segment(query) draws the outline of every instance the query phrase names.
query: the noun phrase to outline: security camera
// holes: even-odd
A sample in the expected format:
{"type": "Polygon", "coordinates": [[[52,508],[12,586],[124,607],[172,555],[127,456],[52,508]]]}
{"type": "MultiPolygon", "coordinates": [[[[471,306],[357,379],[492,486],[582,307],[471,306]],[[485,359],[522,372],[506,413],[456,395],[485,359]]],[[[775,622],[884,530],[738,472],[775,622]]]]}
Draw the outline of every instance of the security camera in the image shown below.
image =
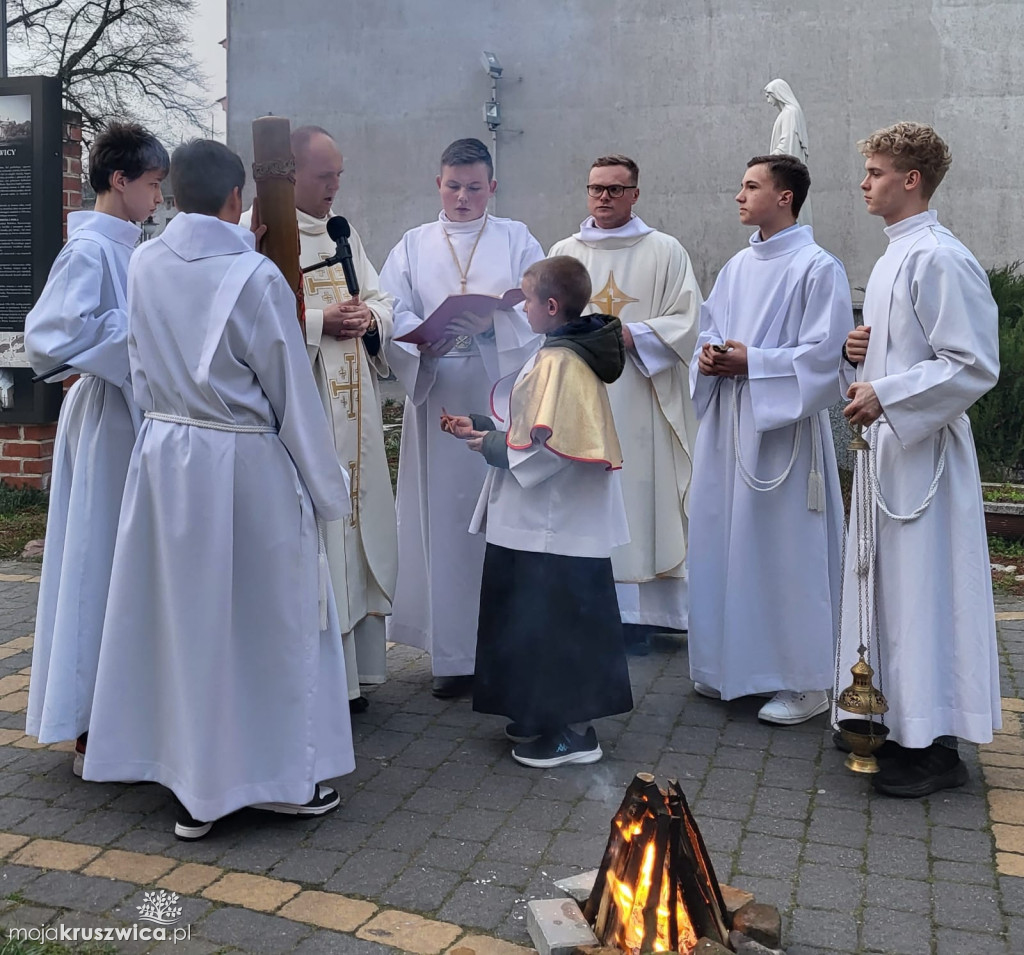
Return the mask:
{"type": "Polygon", "coordinates": [[[498,78],[502,75],[503,69],[497,57],[494,53],[487,51],[483,51],[481,55],[481,63],[485,71],[493,78],[498,78]]]}

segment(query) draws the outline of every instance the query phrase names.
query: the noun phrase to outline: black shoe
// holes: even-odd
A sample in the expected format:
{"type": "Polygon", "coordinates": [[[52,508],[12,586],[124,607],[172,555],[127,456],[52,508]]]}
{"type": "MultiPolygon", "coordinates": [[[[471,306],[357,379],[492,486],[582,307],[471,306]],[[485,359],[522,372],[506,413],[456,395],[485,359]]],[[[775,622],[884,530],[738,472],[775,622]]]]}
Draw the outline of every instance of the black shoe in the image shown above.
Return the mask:
{"type": "Polygon", "coordinates": [[[906,749],[900,758],[887,761],[885,766],[872,779],[873,789],[882,794],[899,798],[919,798],[944,789],[959,787],[968,782],[968,772],[957,751],[948,747],[934,743],[928,747],[921,749],[906,749]]]}
{"type": "Polygon", "coordinates": [[[359,697],[349,700],[349,708],[351,714],[357,714],[365,712],[369,707],[369,700],[364,696],[360,695],[359,697]]]}
{"type": "Polygon", "coordinates": [[[512,752],[513,758],[521,764],[538,768],[547,768],[569,763],[587,764],[599,761],[603,754],[593,727],[589,727],[584,735],[579,735],[567,727],[553,734],[546,734],[533,741],[517,745],[512,752]]]}
{"type": "Polygon", "coordinates": [[[203,822],[195,819],[179,801],[174,831],[177,838],[184,841],[194,841],[202,838],[210,832],[213,826],[213,821],[203,822]]]}
{"type": "MultiPolygon", "coordinates": [[[[886,740],[873,754],[879,762],[896,759],[905,755],[909,750],[892,740],[886,740]]],[[[851,753],[852,749],[839,730],[834,730],[832,736],[833,743],[836,749],[844,753],[851,753]]]]}
{"type": "Polygon", "coordinates": [[[645,625],[631,624],[623,624],[624,647],[627,655],[636,657],[647,656],[651,651],[651,628],[645,625]]]}
{"type": "Polygon", "coordinates": [[[541,735],[539,731],[524,724],[516,722],[510,722],[505,726],[504,735],[511,741],[517,743],[526,743],[534,740],[541,735]]]}
{"type": "Polygon", "coordinates": [[[338,807],[340,803],[340,795],[330,787],[318,784],[315,789],[314,797],[308,802],[304,804],[298,804],[283,802],[277,802],[254,804],[251,808],[263,810],[287,815],[304,816],[320,816],[338,807]]]}
{"type": "Polygon", "coordinates": [[[467,675],[445,676],[434,676],[432,683],[432,695],[440,699],[452,699],[468,695],[473,691],[474,674],[467,675]]]}

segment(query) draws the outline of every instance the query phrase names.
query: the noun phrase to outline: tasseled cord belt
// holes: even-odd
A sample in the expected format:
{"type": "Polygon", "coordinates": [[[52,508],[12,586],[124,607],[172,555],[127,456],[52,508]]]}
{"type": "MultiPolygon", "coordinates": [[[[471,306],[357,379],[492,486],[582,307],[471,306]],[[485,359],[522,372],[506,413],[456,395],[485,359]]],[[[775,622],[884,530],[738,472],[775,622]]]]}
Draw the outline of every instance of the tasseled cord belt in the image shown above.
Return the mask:
{"type": "MultiPolygon", "coordinates": [[[[803,419],[796,423],[791,456],[788,464],[782,473],[775,478],[768,480],[758,478],[751,473],[742,458],[740,439],[739,407],[741,387],[745,380],[735,380],[733,392],[733,434],[734,452],[737,468],[744,483],[753,491],[764,493],[772,491],[781,486],[790,475],[798,456],[804,423],[803,419]]],[[[811,428],[811,460],[807,491],[807,504],[808,510],[820,512],[825,510],[824,481],[820,457],[822,434],[818,414],[809,417],[811,428]]]]}

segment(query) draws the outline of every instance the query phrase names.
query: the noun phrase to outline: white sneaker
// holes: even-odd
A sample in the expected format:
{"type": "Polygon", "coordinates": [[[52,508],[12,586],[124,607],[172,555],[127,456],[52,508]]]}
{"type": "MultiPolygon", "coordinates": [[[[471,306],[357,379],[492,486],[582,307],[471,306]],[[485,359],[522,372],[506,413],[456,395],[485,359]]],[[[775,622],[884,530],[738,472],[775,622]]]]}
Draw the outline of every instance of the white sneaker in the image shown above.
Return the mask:
{"type": "Polygon", "coordinates": [[[340,803],[340,795],[332,788],[322,784],[317,784],[313,798],[305,804],[298,804],[282,802],[276,802],[253,804],[250,808],[259,809],[286,815],[305,816],[317,816],[322,815],[336,808],[340,803]]]}
{"type": "Polygon", "coordinates": [[[827,691],[814,691],[800,692],[784,690],[776,693],[774,697],[759,710],[758,719],[764,722],[781,725],[792,725],[804,722],[830,709],[827,691]]]}
{"type": "Polygon", "coordinates": [[[694,691],[698,694],[709,699],[717,700],[721,700],[721,694],[719,690],[712,686],[707,684],[694,681],[694,691]]]}

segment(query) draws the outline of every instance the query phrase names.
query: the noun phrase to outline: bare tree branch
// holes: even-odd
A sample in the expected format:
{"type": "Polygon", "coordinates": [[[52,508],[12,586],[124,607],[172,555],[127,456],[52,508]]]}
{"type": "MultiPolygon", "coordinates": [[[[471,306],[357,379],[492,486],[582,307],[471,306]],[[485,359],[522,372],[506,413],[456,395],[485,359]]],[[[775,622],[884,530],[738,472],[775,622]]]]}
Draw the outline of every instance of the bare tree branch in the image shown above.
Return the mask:
{"type": "Polygon", "coordinates": [[[12,49],[17,49],[26,70],[60,77],[67,106],[82,114],[85,138],[111,119],[139,119],[166,131],[175,126],[206,125],[203,114],[208,108],[205,79],[191,55],[189,26],[194,14],[195,0],[8,0],[9,14],[7,24],[12,49]]]}

